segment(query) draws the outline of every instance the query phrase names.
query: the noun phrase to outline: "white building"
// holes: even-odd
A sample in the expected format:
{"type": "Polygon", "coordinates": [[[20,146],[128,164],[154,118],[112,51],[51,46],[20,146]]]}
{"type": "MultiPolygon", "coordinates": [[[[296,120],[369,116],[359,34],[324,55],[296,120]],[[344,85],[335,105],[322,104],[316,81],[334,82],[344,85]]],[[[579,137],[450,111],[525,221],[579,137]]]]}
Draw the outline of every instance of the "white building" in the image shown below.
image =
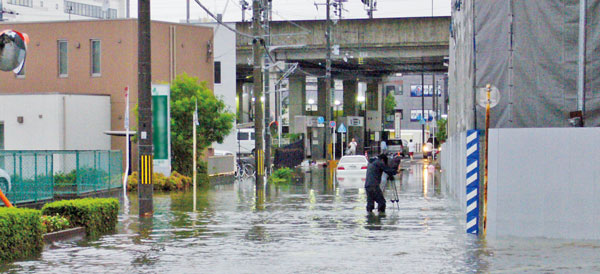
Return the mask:
{"type": "Polygon", "coordinates": [[[32,21],[45,21],[95,19],[110,19],[127,17],[127,5],[130,0],[30,0],[0,0],[0,6],[3,12],[1,21],[17,22],[32,21]]]}
{"type": "MultiPolygon", "coordinates": [[[[237,110],[236,101],[236,34],[223,26],[216,23],[198,23],[198,25],[214,27],[214,35],[213,39],[214,43],[213,47],[214,65],[214,95],[224,101],[227,106],[229,111],[235,114],[237,110]]],[[[222,144],[214,143],[212,147],[216,150],[224,150],[232,152],[236,152],[238,147],[237,142],[237,136],[235,120],[233,128],[229,135],[225,137],[222,144]]],[[[235,29],[235,23],[228,23],[228,26],[235,29]]]]}
{"type": "Polygon", "coordinates": [[[80,95],[58,94],[17,94],[13,95],[3,94],[0,98],[0,149],[13,150],[111,150],[111,138],[103,132],[110,130],[111,114],[110,95],[80,95]]]}

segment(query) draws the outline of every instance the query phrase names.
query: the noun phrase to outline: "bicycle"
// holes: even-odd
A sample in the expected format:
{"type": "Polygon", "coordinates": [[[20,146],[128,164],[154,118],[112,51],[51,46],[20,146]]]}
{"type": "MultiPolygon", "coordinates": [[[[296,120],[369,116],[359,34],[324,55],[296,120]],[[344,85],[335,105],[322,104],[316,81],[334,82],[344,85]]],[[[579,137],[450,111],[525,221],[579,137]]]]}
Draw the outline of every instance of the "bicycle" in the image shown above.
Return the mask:
{"type": "Polygon", "coordinates": [[[239,179],[241,178],[252,177],[255,175],[255,170],[254,165],[250,163],[251,158],[241,159],[243,158],[238,158],[236,165],[235,177],[239,179]]]}

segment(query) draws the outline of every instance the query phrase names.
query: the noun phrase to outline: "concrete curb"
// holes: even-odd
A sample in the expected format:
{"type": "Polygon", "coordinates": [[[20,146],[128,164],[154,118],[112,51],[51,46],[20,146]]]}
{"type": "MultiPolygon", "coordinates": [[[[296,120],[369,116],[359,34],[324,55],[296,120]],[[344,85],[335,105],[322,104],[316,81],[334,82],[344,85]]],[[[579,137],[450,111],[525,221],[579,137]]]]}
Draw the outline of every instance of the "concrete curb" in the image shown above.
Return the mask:
{"type": "Polygon", "coordinates": [[[43,237],[45,244],[49,245],[55,243],[53,242],[62,241],[75,241],[84,239],[86,234],[85,229],[84,227],[77,227],[69,229],[54,232],[45,234],[44,233],[43,237]]]}

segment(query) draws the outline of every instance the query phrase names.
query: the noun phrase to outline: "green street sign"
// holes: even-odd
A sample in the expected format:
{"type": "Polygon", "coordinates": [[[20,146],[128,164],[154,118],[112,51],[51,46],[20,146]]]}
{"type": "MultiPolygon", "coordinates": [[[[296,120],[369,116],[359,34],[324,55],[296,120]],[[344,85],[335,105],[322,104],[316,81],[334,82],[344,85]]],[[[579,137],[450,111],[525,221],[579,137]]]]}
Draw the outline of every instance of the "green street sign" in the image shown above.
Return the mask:
{"type": "Polygon", "coordinates": [[[155,171],[162,173],[167,176],[169,176],[171,171],[171,160],[170,153],[171,149],[170,144],[170,104],[169,106],[170,98],[170,85],[156,85],[152,84],[152,102],[153,124],[153,135],[154,157],[153,163],[155,171]]]}

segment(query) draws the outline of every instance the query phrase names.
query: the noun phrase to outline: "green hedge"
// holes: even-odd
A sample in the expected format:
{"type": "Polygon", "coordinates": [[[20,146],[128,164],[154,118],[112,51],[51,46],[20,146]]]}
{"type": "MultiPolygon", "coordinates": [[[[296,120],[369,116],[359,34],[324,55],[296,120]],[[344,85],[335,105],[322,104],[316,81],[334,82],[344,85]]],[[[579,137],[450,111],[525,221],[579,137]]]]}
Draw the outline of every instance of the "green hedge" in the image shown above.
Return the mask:
{"type": "Polygon", "coordinates": [[[40,219],[42,213],[38,210],[15,208],[8,208],[2,207],[0,210],[0,260],[3,262],[8,262],[20,259],[28,258],[40,254],[43,248],[42,227],[40,219]]]}
{"type": "Polygon", "coordinates": [[[87,236],[92,237],[96,237],[114,231],[116,227],[119,204],[118,200],[114,198],[84,198],[86,199],[66,200],[57,201],[45,205],[42,209],[43,215],[53,215],[57,214],[66,217],[73,226],[81,226],[85,227],[87,236]]]}

